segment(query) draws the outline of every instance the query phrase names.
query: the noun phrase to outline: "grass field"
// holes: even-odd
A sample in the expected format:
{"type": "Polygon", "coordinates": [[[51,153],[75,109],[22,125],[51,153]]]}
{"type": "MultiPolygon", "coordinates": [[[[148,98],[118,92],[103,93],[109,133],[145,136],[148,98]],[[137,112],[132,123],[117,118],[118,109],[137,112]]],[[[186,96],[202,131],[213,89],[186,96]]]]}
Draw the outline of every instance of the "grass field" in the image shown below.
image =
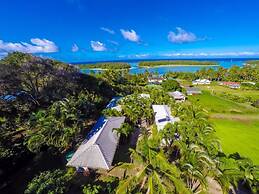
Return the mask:
{"type": "Polygon", "coordinates": [[[218,85],[218,84],[215,83],[210,86],[197,86],[203,90],[207,91],[214,92],[217,94],[224,93],[222,92],[226,93],[243,97],[250,97],[254,100],[259,99],[259,90],[248,90],[240,88],[241,89],[232,89],[228,87],[218,85]]]}
{"type": "Polygon", "coordinates": [[[250,114],[259,113],[259,109],[258,109],[246,104],[238,103],[235,102],[227,99],[223,99],[223,98],[218,96],[212,95],[207,91],[203,91],[203,94],[201,95],[197,95],[188,97],[193,103],[198,104],[203,107],[210,113],[223,113],[242,114],[250,114]]]}
{"type": "Polygon", "coordinates": [[[215,127],[216,131],[217,134],[221,141],[222,148],[225,153],[230,154],[236,152],[243,156],[251,158],[255,164],[259,165],[259,119],[257,120],[249,120],[249,116],[248,116],[243,119],[239,120],[235,119],[234,120],[230,119],[211,119],[211,120],[215,127]],[[246,119],[247,121],[244,120],[246,119]]]}
{"type": "Polygon", "coordinates": [[[227,88],[219,86],[202,86],[203,91],[203,95],[191,96],[190,95],[189,100],[196,104],[198,104],[208,111],[210,118],[210,120],[213,124],[216,130],[216,132],[221,141],[222,148],[224,152],[228,154],[238,152],[241,156],[248,157],[252,159],[254,163],[259,165],[259,109],[252,106],[246,103],[237,103],[233,101],[220,97],[216,95],[211,95],[211,90],[217,90],[216,94],[219,92],[228,92],[232,94],[240,95],[244,96],[246,95],[251,96],[258,99],[259,97],[258,91],[246,91],[234,90],[227,88]]]}

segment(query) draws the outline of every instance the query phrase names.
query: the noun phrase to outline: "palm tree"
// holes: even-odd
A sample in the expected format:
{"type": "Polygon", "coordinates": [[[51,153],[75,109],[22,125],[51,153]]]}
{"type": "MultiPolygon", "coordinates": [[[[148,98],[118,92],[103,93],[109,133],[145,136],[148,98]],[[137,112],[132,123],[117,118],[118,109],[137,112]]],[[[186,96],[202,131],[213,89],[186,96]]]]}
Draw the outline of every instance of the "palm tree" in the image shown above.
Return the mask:
{"type": "Polygon", "coordinates": [[[62,151],[68,147],[72,140],[74,136],[78,133],[79,129],[77,125],[77,117],[75,113],[76,108],[71,100],[65,99],[66,100],[56,102],[46,111],[40,111],[34,115],[31,122],[31,126],[32,130],[30,132],[28,136],[27,146],[31,151],[36,152],[40,150],[43,145],[51,146],[57,148],[62,151]]]}
{"type": "Polygon", "coordinates": [[[161,138],[157,135],[151,135],[150,137],[144,136],[138,143],[136,150],[131,150],[132,163],[124,163],[120,165],[120,167],[126,169],[124,179],[121,180],[116,192],[117,193],[135,193],[139,192],[152,194],[155,193],[190,193],[182,179],[180,177],[180,172],[174,164],[170,164],[167,160],[165,155],[161,149],[160,150],[161,138]]]}
{"type": "Polygon", "coordinates": [[[214,176],[213,172],[215,171],[216,167],[216,161],[210,158],[210,157],[204,149],[198,145],[192,144],[189,148],[183,151],[182,158],[181,158],[179,163],[182,174],[186,182],[187,186],[191,189],[193,193],[198,193],[202,191],[202,190],[206,191],[208,186],[207,179],[208,177],[212,177],[214,176]]]}

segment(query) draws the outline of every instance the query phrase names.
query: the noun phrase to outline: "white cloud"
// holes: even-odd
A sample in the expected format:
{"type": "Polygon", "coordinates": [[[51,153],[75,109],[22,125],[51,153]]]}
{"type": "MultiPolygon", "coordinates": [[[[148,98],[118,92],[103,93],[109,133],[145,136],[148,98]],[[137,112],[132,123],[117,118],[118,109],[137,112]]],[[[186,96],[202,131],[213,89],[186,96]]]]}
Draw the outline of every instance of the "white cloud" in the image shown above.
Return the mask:
{"type": "Polygon", "coordinates": [[[136,54],[135,57],[138,58],[145,58],[150,56],[150,54],[136,54]]]}
{"type": "Polygon", "coordinates": [[[79,50],[79,46],[78,48],[77,44],[73,44],[72,49],[71,48],[72,52],[77,52],[79,50]]]}
{"type": "Polygon", "coordinates": [[[53,42],[46,39],[33,38],[29,41],[31,41],[31,43],[21,42],[16,43],[10,42],[5,42],[2,40],[0,40],[0,52],[3,53],[7,53],[17,51],[27,53],[48,53],[57,52],[58,50],[58,49],[57,45],[53,42]]]}
{"type": "Polygon", "coordinates": [[[134,42],[139,42],[140,40],[140,38],[138,34],[133,30],[126,30],[122,29],[120,30],[122,35],[124,38],[124,39],[134,42]]]}
{"type": "Polygon", "coordinates": [[[187,43],[194,42],[199,40],[195,34],[191,32],[188,32],[183,29],[179,27],[177,27],[175,32],[170,31],[168,35],[168,40],[171,42],[180,44],[183,43],[187,43]]]}
{"type": "Polygon", "coordinates": [[[117,57],[122,58],[130,58],[128,59],[137,58],[146,58],[151,56],[151,54],[145,53],[143,54],[139,54],[125,55],[120,55],[117,57]]]}
{"type": "Polygon", "coordinates": [[[101,27],[100,29],[111,34],[115,34],[115,31],[111,29],[105,27],[101,27]]]}
{"type": "Polygon", "coordinates": [[[108,40],[109,43],[110,41],[110,43],[115,45],[118,46],[120,44],[117,42],[112,40],[108,40]]]}
{"type": "Polygon", "coordinates": [[[259,56],[259,52],[243,51],[239,51],[241,52],[199,52],[195,53],[191,52],[177,52],[161,54],[160,56],[169,57],[246,57],[259,56]]]}
{"type": "Polygon", "coordinates": [[[102,43],[98,41],[91,41],[91,46],[94,52],[95,51],[99,51],[97,52],[106,51],[107,49],[104,43],[102,43]]]}

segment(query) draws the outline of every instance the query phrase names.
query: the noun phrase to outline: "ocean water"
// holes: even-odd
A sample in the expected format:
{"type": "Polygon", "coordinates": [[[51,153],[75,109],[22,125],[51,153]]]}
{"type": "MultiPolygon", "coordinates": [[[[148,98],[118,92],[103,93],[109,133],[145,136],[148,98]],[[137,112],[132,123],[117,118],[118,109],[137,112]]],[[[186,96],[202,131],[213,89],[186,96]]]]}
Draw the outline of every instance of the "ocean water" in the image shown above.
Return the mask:
{"type": "MultiPolygon", "coordinates": [[[[161,75],[166,73],[169,72],[194,72],[203,68],[212,68],[216,69],[220,66],[166,66],[147,68],[139,68],[138,65],[139,61],[125,61],[123,62],[127,62],[131,65],[130,72],[130,73],[134,74],[143,73],[146,71],[154,73],[157,73],[161,75]]],[[[245,61],[250,60],[248,59],[222,59],[218,60],[210,60],[213,61],[217,61],[219,65],[225,68],[229,68],[233,66],[234,65],[242,67],[245,63],[245,61]]],[[[89,73],[92,71],[94,71],[96,73],[101,71],[103,70],[82,70],[83,73],[89,73]]],[[[206,59],[200,59],[202,61],[206,59]]]]}

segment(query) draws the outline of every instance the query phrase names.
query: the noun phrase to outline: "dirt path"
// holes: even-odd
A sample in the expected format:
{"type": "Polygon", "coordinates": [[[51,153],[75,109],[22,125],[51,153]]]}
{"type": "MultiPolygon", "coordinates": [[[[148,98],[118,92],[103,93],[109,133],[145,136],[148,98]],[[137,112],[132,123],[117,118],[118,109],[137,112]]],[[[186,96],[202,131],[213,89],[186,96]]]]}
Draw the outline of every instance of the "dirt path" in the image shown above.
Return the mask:
{"type": "Polygon", "coordinates": [[[218,113],[214,113],[216,114],[212,114],[211,113],[210,118],[219,119],[229,119],[234,120],[245,121],[243,122],[248,121],[259,121],[259,114],[244,114],[246,115],[240,114],[228,114],[218,113]]]}

